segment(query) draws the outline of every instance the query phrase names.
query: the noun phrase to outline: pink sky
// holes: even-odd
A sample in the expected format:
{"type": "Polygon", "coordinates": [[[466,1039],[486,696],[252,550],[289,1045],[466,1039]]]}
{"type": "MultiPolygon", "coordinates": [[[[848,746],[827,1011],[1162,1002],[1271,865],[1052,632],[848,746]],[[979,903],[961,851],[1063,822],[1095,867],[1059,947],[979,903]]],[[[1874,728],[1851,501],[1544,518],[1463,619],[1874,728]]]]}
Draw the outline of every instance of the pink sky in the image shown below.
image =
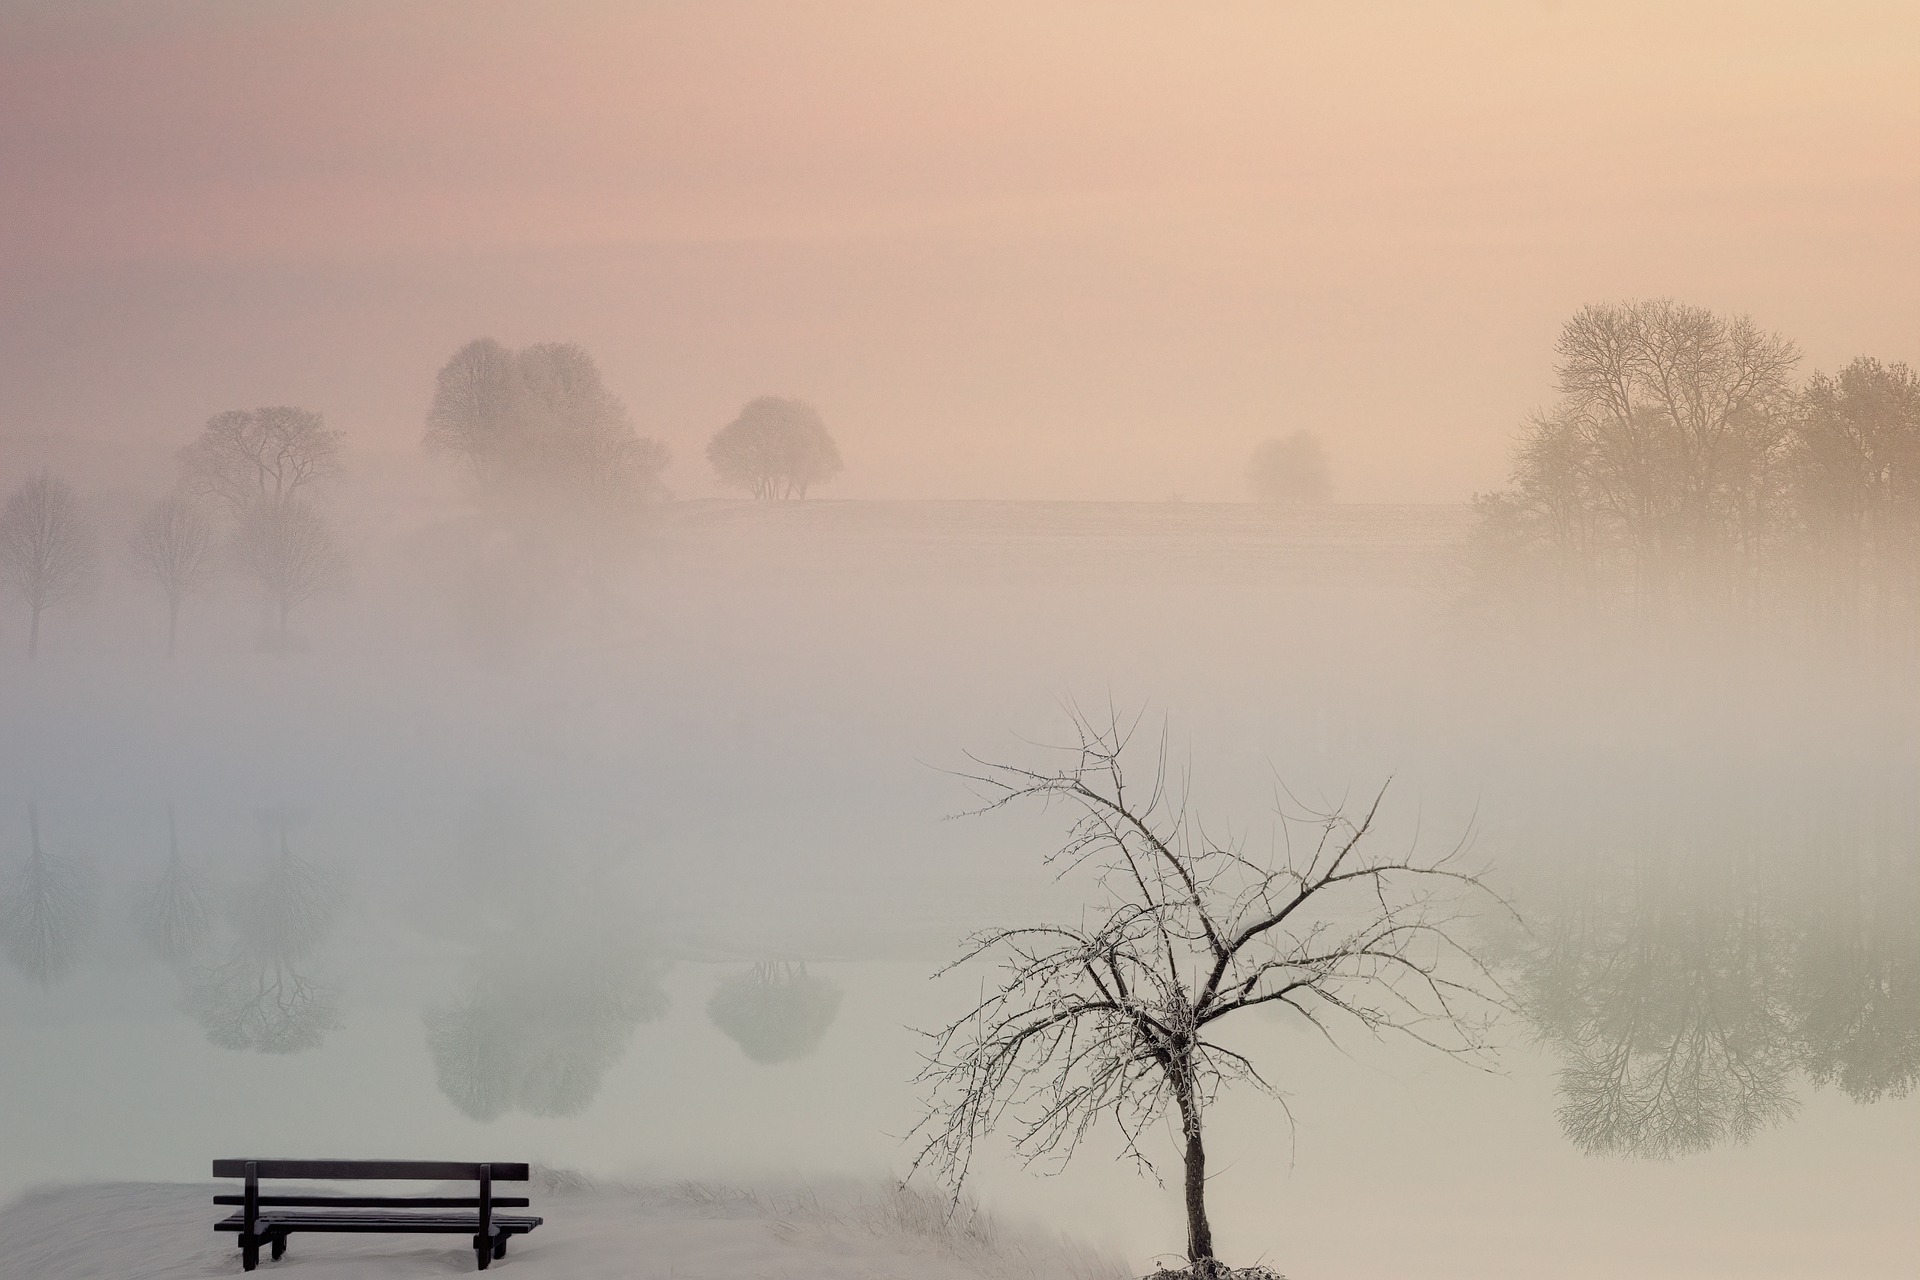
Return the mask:
{"type": "Polygon", "coordinates": [[[819,404],[849,461],[838,496],[1234,498],[1253,443],[1304,426],[1325,437],[1343,500],[1455,500],[1500,483],[1512,427],[1550,392],[1551,341],[1561,320],[1585,301],[1665,293],[1754,317],[1799,339],[1812,369],[1865,353],[1920,361],[1920,7],[1909,3],[1213,4],[67,3],[13,1],[0,18],[0,434],[19,457],[63,443],[168,448],[224,407],[286,401],[322,410],[369,457],[415,450],[434,368],[468,337],[585,342],[646,431],[675,448],[671,484],[687,497],[710,493],[703,440],[753,394],[798,394],[819,404]]]}

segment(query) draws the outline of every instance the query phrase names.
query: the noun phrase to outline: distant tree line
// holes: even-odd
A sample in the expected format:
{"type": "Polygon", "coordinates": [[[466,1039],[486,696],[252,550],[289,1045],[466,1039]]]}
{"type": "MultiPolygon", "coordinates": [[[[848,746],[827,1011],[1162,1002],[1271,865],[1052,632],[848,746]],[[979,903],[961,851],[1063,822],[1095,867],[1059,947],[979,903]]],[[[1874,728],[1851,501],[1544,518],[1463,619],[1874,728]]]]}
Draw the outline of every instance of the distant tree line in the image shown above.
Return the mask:
{"type": "MultiPolygon", "coordinates": [[[[559,554],[597,563],[633,516],[664,497],[669,452],[660,441],[638,434],[624,403],[606,385],[592,355],[574,343],[539,343],[514,351],[489,338],[461,346],[438,373],[426,420],[425,447],[458,460],[483,508],[520,528],[560,535],[559,554]]],[[[183,612],[228,573],[251,582],[271,619],[256,647],[276,652],[303,647],[292,622],[303,605],[346,580],[348,560],[326,498],[342,472],[342,434],[311,409],[281,405],[217,413],[178,453],[176,483],[140,515],[123,550],[132,574],[152,587],[164,608],[165,652],[176,652],[183,612]]],[[[47,614],[88,595],[101,579],[100,531],[70,483],[43,470],[28,477],[0,502],[0,595],[15,597],[26,613],[28,657],[39,656],[47,614]]],[[[796,500],[843,469],[837,447],[817,410],[800,400],[760,396],[715,434],[707,452],[719,482],[765,500],[796,500]]]]}
{"type": "Polygon", "coordinates": [[[1797,601],[1834,622],[1912,627],[1920,601],[1920,381],[1908,366],[1860,356],[1835,373],[1793,379],[1800,357],[1796,344],[1748,319],[1662,299],[1587,306],[1565,324],[1556,344],[1558,401],[1526,421],[1512,450],[1510,487],[1475,498],[1474,598],[1499,607],[1537,604],[1582,614],[1616,612],[1654,621],[1696,615],[1747,620],[1782,602],[1797,601]]]}

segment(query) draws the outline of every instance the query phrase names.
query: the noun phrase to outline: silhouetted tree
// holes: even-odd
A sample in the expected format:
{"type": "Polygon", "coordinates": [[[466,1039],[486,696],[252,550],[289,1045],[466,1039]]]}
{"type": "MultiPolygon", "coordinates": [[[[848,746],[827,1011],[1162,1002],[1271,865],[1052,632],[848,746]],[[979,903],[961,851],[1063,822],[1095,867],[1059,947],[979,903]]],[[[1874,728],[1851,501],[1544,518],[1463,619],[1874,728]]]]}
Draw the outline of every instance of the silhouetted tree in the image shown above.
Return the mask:
{"type": "Polygon", "coordinates": [[[149,511],[132,537],[130,552],[136,571],[159,586],[168,608],[166,653],[170,658],[175,654],[178,617],[183,600],[206,589],[214,577],[216,539],[212,522],[193,500],[177,493],[162,500],[149,511]]]}
{"type": "Polygon", "coordinates": [[[1247,481],[1256,501],[1284,504],[1318,504],[1327,501],[1331,488],[1330,470],[1320,439],[1312,431],[1300,430],[1285,437],[1266,440],[1254,450],[1247,468],[1247,481]]]}
{"type": "Polygon", "coordinates": [[[11,494],[0,512],[0,582],[19,593],[31,613],[28,656],[37,657],[42,615],[47,609],[77,597],[91,584],[95,565],[95,545],[92,532],[82,517],[77,499],[68,484],[43,471],[27,480],[11,494]]]}
{"type": "Polygon", "coordinates": [[[801,1059],[815,1050],[834,1020],[842,997],[837,985],[808,973],[804,965],[764,962],[720,982],[707,1003],[707,1017],[753,1061],[768,1065],[801,1059]]]}
{"type": "Polygon", "coordinates": [[[735,420],[720,430],[708,445],[707,456],[723,484],[748,491],[758,500],[803,499],[813,485],[830,480],[844,469],[841,457],[816,408],[802,401],[768,396],[749,401],[735,420]]]}
{"type": "Polygon", "coordinates": [[[1335,813],[1312,817],[1313,839],[1270,860],[1215,841],[1187,814],[1184,795],[1170,794],[1164,732],[1153,775],[1143,788],[1129,784],[1123,766],[1131,733],[1110,719],[1098,725],[1075,713],[1078,741],[1059,772],[988,763],[973,777],[990,811],[1024,800],[1064,805],[1079,817],[1049,861],[1086,876],[1095,895],[1078,923],[995,929],[973,936],[956,965],[987,957],[1000,965],[997,983],[973,1008],[934,1033],[921,1080],[928,1094],[915,1168],[931,1164],[957,1187],[966,1176],[977,1139],[1006,1125],[1021,1157],[1066,1160],[1102,1116],[1113,1119],[1129,1155],[1145,1165],[1141,1142],[1170,1108],[1177,1114],[1183,1150],[1188,1259],[1195,1276],[1219,1275],[1206,1201],[1205,1112],[1225,1086],[1239,1082],[1278,1097],[1250,1059],[1217,1039],[1224,1021],[1259,1006],[1289,1007],[1331,1038],[1342,1025],[1370,1034],[1398,1033],[1457,1057],[1484,1055],[1494,1013],[1505,1004],[1497,982],[1460,941],[1474,898],[1498,903],[1460,862],[1461,846],[1438,858],[1376,851],[1368,838],[1380,800],[1356,821],[1335,813]]]}
{"type": "Polygon", "coordinates": [[[41,843],[37,805],[29,804],[31,842],[29,854],[0,885],[0,948],[26,977],[44,987],[66,976],[77,960],[80,939],[92,916],[94,906],[90,883],[82,867],[72,859],[47,853],[41,843]]]}
{"type": "Polygon", "coordinates": [[[200,436],[178,454],[185,491],[221,503],[233,517],[243,519],[257,508],[284,505],[339,473],[339,432],[327,429],[321,414],[287,405],[223,412],[210,419],[200,436]]]}
{"type": "Polygon", "coordinates": [[[298,501],[258,504],[247,513],[236,532],[236,546],[243,566],[259,585],[275,613],[276,625],[267,642],[269,647],[286,648],[292,645],[289,622],[292,609],[344,581],[347,561],[325,519],[311,506],[298,501]]]}
{"type": "Polygon", "coordinates": [[[426,445],[430,450],[449,453],[462,460],[487,500],[501,505],[606,517],[658,496],[669,453],[659,441],[637,436],[624,403],[607,388],[590,353],[576,344],[543,343],[515,352],[488,338],[465,345],[440,370],[427,419],[426,445]]]}

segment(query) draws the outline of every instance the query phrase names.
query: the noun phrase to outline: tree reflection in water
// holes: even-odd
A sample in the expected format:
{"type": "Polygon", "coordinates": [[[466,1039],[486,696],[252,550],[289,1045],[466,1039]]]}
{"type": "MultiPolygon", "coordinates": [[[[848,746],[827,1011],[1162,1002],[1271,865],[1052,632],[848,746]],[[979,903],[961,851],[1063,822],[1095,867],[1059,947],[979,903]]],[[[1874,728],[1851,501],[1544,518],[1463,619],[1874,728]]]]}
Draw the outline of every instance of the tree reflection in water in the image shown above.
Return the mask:
{"type": "Polygon", "coordinates": [[[1908,1094],[1920,1075],[1920,855],[1908,801],[1883,791],[1879,802],[1840,809],[1869,819],[1807,831],[1760,800],[1718,811],[1749,814],[1707,832],[1670,823],[1657,838],[1643,831],[1626,857],[1595,856],[1563,874],[1536,899],[1529,939],[1517,950],[1518,992],[1536,1030],[1559,1060],[1560,1119],[1568,1138],[1589,1153],[1667,1158],[1749,1138],[1795,1114],[1805,1087],[1832,1085],[1860,1103],[1908,1094]]]}
{"type": "Polygon", "coordinates": [[[343,895],[336,876],[296,855],[290,849],[288,816],[280,814],[273,819],[278,829],[278,850],[264,876],[236,894],[229,917],[233,938],[223,961],[182,970],[182,1009],[199,1023],[210,1042],[222,1048],[281,1054],[318,1048],[328,1032],[340,1026],[337,993],[313,975],[316,952],[339,916],[343,895]]]}
{"type": "Polygon", "coordinates": [[[29,980],[45,988],[66,977],[78,961],[80,943],[94,913],[94,890],[83,866],[73,857],[47,853],[42,844],[37,804],[29,803],[30,848],[26,856],[0,880],[0,946],[9,961],[29,980]]]}
{"type": "Polygon", "coordinates": [[[471,963],[460,1000],[431,1008],[422,1016],[440,1090],[464,1115],[488,1122],[515,1108],[537,1116],[567,1116],[583,1111],[596,1096],[606,1075],[625,1052],[635,1028],[664,1014],[668,1003],[660,984],[665,968],[640,948],[611,942],[570,942],[558,931],[544,939],[522,935],[501,948],[487,948],[471,963]]]}
{"type": "Polygon", "coordinates": [[[809,974],[804,964],[761,962],[745,972],[729,976],[718,985],[707,1005],[708,1018],[754,1062],[771,1065],[805,1058],[816,1049],[837,1015],[842,993],[834,983],[809,974]]]}

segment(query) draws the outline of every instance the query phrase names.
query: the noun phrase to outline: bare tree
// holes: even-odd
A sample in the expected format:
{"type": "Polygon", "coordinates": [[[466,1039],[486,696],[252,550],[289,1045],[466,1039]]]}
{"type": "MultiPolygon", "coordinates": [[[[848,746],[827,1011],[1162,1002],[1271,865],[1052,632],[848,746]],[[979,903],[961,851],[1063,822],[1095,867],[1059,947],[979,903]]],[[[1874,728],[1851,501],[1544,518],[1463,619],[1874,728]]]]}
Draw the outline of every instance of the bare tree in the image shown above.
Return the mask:
{"type": "Polygon", "coordinates": [[[175,654],[179,609],[185,599],[206,589],[214,577],[216,539],[213,525],[202,508],[186,495],[174,494],[162,500],[149,511],[134,534],[130,549],[135,571],[157,584],[166,600],[168,611],[166,654],[171,658],[175,654]]]}
{"type": "Polygon", "coordinates": [[[0,514],[0,581],[19,593],[31,612],[28,658],[37,657],[42,614],[49,608],[80,596],[92,582],[95,565],[95,541],[81,514],[75,493],[66,483],[43,471],[24,482],[8,499],[0,514]]]}
{"type": "Polygon", "coordinates": [[[1312,839],[1263,859],[1212,837],[1186,811],[1185,786],[1170,775],[1165,731],[1145,789],[1130,787],[1124,768],[1134,730],[1111,715],[1098,724],[1075,710],[1078,740],[1057,772],[976,760],[984,813],[1024,800],[1065,804],[1077,817],[1049,863],[1089,879],[1095,895],[1080,923],[994,929],[972,936],[954,966],[988,958],[999,964],[996,987],[964,1014],[934,1033],[921,1079],[928,1103],[915,1160],[961,1185],[981,1136],[1005,1126],[1020,1157],[1065,1162],[1102,1117],[1112,1120],[1131,1158],[1151,1169],[1142,1144],[1148,1128],[1173,1108],[1180,1122],[1189,1259],[1194,1276],[1220,1276],[1206,1204],[1205,1111],[1226,1086],[1241,1083],[1279,1099],[1251,1059],[1221,1039],[1230,1018],[1260,1006],[1290,1007],[1332,1041],[1344,1030],[1403,1036],[1468,1061],[1484,1061],[1494,1018],[1507,1004],[1500,984],[1461,940],[1477,908],[1503,905],[1463,863],[1464,843],[1437,857],[1377,851],[1369,838],[1381,797],[1357,820],[1336,812],[1308,816],[1312,839]]]}
{"type": "Polygon", "coordinates": [[[1319,437],[1311,431],[1299,430],[1283,438],[1268,439],[1255,449],[1248,464],[1246,476],[1249,487],[1257,501],[1292,505],[1325,503],[1331,490],[1329,465],[1319,437]]]}
{"type": "Polygon", "coordinates": [[[339,473],[339,432],[327,429],[321,414],[289,405],[223,412],[210,419],[199,437],[179,453],[183,484],[189,493],[219,501],[235,518],[243,518],[259,505],[280,506],[339,473]]]}
{"type": "Polygon", "coordinates": [[[270,647],[287,648],[292,642],[288,620],[293,609],[316,595],[339,584],[345,577],[346,559],[325,519],[313,508],[301,501],[262,503],[250,510],[237,531],[237,546],[242,563],[259,584],[276,613],[276,628],[269,638],[270,647]]]}
{"type": "Polygon", "coordinates": [[[710,442],[706,454],[722,482],[764,500],[804,499],[812,485],[831,479],[843,469],[841,457],[816,408],[802,401],[768,396],[749,401],[735,420],[720,430],[710,442]]]}

